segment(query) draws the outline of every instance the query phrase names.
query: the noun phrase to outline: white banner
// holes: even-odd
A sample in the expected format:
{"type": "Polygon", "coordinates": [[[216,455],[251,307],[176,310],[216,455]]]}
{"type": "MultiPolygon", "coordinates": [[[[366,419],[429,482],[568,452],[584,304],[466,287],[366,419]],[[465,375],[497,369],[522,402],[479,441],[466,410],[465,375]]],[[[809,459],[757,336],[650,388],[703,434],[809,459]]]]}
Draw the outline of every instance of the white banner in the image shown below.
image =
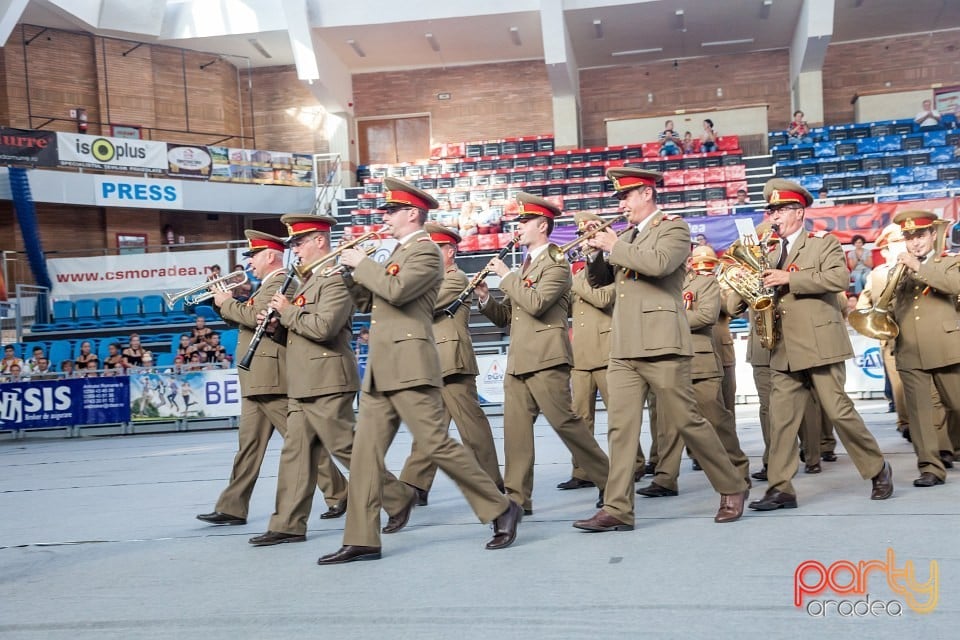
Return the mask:
{"type": "Polygon", "coordinates": [[[479,372],[477,379],[478,393],[481,403],[496,404],[502,404],[504,400],[503,384],[507,358],[507,354],[476,355],[479,372]]]}
{"type": "Polygon", "coordinates": [[[58,163],[63,166],[69,166],[163,174],[167,172],[168,167],[166,143],[146,140],[127,139],[58,132],[58,163]]]}
{"type": "Polygon", "coordinates": [[[181,181],[173,180],[136,178],[98,175],[95,178],[95,203],[100,206],[108,206],[159,209],[184,209],[181,181]]]}
{"type": "Polygon", "coordinates": [[[176,418],[224,417],[240,416],[241,411],[241,393],[236,369],[214,369],[178,374],[169,371],[139,372],[130,375],[130,397],[131,419],[135,421],[176,418]]]}
{"type": "Polygon", "coordinates": [[[118,296],[128,292],[161,291],[175,292],[202,284],[206,279],[212,265],[221,265],[221,273],[226,273],[229,267],[227,249],[216,250],[152,253],[73,258],[59,258],[47,260],[47,265],[53,285],[52,294],[56,299],[74,296],[95,297],[106,295],[118,296]]]}

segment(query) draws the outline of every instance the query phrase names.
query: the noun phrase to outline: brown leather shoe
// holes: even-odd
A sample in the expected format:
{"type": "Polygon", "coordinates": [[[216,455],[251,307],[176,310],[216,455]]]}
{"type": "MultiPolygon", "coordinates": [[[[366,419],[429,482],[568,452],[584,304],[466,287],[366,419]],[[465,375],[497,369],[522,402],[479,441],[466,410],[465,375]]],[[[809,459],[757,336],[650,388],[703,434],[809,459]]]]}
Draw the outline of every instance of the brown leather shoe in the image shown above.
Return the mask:
{"type": "Polygon", "coordinates": [[[199,514],[195,517],[199,520],[215,525],[243,525],[247,524],[247,519],[215,511],[214,512],[203,514],[199,514]]]}
{"type": "Polygon", "coordinates": [[[381,547],[360,546],[352,545],[346,545],[341,547],[338,551],[320,557],[317,562],[318,565],[329,565],[346,563],[355,561],[376,560],[381,559],[381,547]]]}
{"type": "Polygon", "coordinates": [[[252,545],[257,546],[269,546],[286,543],[305,542],[306,536],[302,534],[293,534],[281,532],[268,531],[263,534],[251,538],[247,541],[252,545]]]}
{"type": "Polygon", "coordinates": [[[640,468],[636,470],[635,469],[634,477],[634,481],[635,483],[640,481],[645,475],[645,470],[644,468],[640,468]]]}
{"type": "Polygon", "coordinates": [[[797,508],[797,503],[796,496],[773,489],[769,489],[761,500],[749,503],[749,508],[760,511],[770,511],[780,509],[790,509],[797,508]]]}
{"type": "Polygon", "coordinates": [[[835,453],[831,451],[821,453],[821,460],[828,462],[833,462],[837,461],[837,457],[835,453]]]}
{"type": "Polygon", "coordinates": [[[810,474],[817,474],[821,473],[822,469],[820,464],[819,462],[805,465],[805,473],[810,474]]]}
{"type": "Polygon", "coordinates": [[[920,477],[913,481],[913,486],[918,487],[930,487],[944,484],[944,480],[936,476],[930,472],[922,472],[920,477]]]}
{"type": "Polygon", "coordinates": [[[577,489],[595,487],[595,483],[591,481],[571,477],[570,479],[557,485],[557,489],[564,490],[573,490],[577,489]]]}
{"type": "Polygon", "coordinates": [[[954,468],[955,457],[952,451],[939,451],[939,457],[945,468],[950,469],[954,468]]]}
{"type": "Polygon", "coordinates": [[[397,513],[390,516],[387,523],[382,529],[382,533],[386,534],[390,534],[398,532],[404,528],[408,522],[412,511],[418,500],[418,496],[415,488],[411,487],[411,496],[406,506],[397,513]]]}
{"type": "Polygon", "coordinates": [[[328,508],[329,509],[320,515],[320,519],[335,519],[345,515],[347,508],[347,500],[344,498],[328,508]]]}
{"type": "Polygon", "coordinates": [[[513,544],[516,538],[517,529],[523,515],[523,511],[521,507],[511,500],[506,511],[504,512],[494,520],[494,536],[486,545],[486,549],[491,550],[496,550],[505,548],[513,544]]]}
{"type": "Polygon", "coordinates": [[[573,523],[573,527],[590,532],[627,531],[632,531],[635,525],[625,523],[601,509],[594,514],[591,518],[584,520],[578,520],[573,523]]]}
{"type": "Polygon", "coordinates": [[[749,495],[749,489],[742,492],[734,494],[722,494],[718,511],[713,520],[717,523],[726,523],[735,521],[741,518],[744,508],[744,504],[749,495]]]}
{"type": "Polygon", "coordinates": [[[654,482],[652,482],[647,486],[637,490],[636,493],[645,497],[655,498],[660,497],[673,497],[678,495],[677,490],[671,490],[661,486],[654,482]]]}
{"type": "Polygon", "coordinates": [[[752,478],[761,481],[768,481],[767,468],[765,465],[761,470],[750,474],[752,478]]]}
{"type": "Polygon", "coordinates": [[[894,490],[892,469],[887,461],[884,460],[883,466],[880,472],[872,478],[872,485],[871,500],[882,500],[887,499],[892,496],[894,490]]]}

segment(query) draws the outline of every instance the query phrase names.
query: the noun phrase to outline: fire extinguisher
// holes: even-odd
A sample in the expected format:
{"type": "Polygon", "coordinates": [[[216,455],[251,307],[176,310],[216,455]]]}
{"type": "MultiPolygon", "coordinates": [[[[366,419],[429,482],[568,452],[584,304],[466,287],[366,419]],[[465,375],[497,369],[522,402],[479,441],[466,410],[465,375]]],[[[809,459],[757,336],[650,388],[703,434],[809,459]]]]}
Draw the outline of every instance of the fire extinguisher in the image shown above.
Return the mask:
{"type": "Polygon", "coordinates": [[[87,112],[85,108],[76,108],[76,120],[78,133],[84,134],[87,133],[88,127],[88,119],[87,112]]]}

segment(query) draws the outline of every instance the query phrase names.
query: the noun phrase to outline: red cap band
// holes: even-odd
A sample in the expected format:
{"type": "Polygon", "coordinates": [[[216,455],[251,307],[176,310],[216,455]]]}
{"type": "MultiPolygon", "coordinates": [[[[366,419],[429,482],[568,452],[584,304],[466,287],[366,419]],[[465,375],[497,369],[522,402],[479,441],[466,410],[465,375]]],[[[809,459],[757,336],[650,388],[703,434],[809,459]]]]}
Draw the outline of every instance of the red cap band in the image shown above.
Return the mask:
{"type": "Polygon", "coordinates": [[[385,192],[385,198],[388,205],[392,205],[399,204],[414,207],[425,210],[429,210],[432,208],[429,203],[413,193],[395,190],[385,192]]]}
{"type": "Polygon", "coordinates": [[[305,221],[301,222],[296,222],[288,225],[290,235],[294,235],[316,231],[329,231],[331,227],[329,223],[321,221],[305,221]]]}
{"type": "Polygon", "coordinates": [[[430,238],[437,244],[458,244],[454,237],[447,234],[437,233],[430,233],[430,238]]]}
{"type": "Polygon", "coordinates": [[[267,239],[259,238],[249,239],[249,251],[255,251],[265,249],[272,249],[283,252],[284,248],[283,244],[267,239]]]}
{"type": "Polygon", "coordinates": [[[634,187],[643,186],[655,187],[656,182],[654,179],[637,176],[624,176],[620,177],[613,177],[612,180],[615,190],[620,191],[626,190],[634,187]]]}
{"type": "Polygon", "coordinates": [[[543,216],[551,219],[555,219],[555,211],[537,204],[520,202],[519,216],[528,215],[532,215],[543,216]]]}
{"type": "Polygon", "coordinates": [[[900,226],[902,230],[907,231],[926,228],[934,224],[934,218],[917,217],[919,218],[909,218],[900,222],[900,226]]]}
{"type": "Polygon", "coordinates": [[[797,203],[802,205],[806,205],[806,199],[804,195],[797,192],[781,190],[772,190],[768,203],[770,205],[775,205],[793,203],[797,203]]]}

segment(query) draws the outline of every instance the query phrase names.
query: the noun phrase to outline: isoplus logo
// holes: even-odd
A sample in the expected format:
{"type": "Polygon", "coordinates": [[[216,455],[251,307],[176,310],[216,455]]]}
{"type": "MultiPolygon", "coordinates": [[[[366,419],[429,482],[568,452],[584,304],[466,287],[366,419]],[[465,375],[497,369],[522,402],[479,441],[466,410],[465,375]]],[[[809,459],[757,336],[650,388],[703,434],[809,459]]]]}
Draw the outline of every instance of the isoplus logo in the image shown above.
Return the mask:
{"type": "Polygon", "coordinates": [[[827,566],[817,560],[808,560],[797,566],[794,576],[794,607],[805,609],[808,614],[815,617],[838,615],[842,617],[900,617],[906,608],[920,614],[928,614],[937,607],[939,594],[939,569],[937,561],[931,561],[927,581],[918,581],[913,561],[905,561],[902,568],[897,568],[894,550],[888,547],[885,560],[870,560],[855,562],[847,560],[839,560],[827,566]],[[868,590],[873,575],[872,587],[877,588],[882,580],[898,598],[885,600],[872,597],[868,590]],[[839,596],[853,596],[861,599],[828,599],[820,597],[830,592],[839,596]]]}

